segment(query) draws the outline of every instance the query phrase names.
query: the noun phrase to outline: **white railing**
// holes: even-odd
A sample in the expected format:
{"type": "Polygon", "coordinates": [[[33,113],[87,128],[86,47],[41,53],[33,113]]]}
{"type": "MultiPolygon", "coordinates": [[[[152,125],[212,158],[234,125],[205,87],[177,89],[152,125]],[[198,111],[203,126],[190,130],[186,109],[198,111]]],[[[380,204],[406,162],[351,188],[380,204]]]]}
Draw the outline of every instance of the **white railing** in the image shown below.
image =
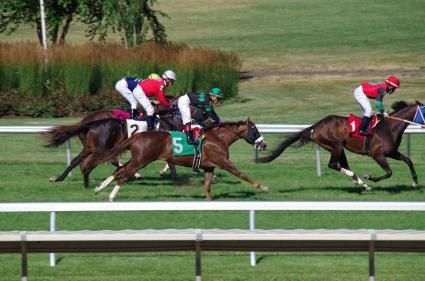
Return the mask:
{"type": "MultiPolygon", "coordinates": [[[[255,215],[255,211],[425,211],[425,202],[393,202],[389,201],[383,202],[324,202],[316,201],[310,202],[300,201],[286,202],[268,201],[264,202],[258,201],[251,202],[247,201],[229,201],[225,202],[112,202],[72,202],[58,203],[54,202],[34,203],[0,203],[0,212],[50,212],[50,232],[56,231],[56,216],[57,212],[81,212],[104,211],[249,211],[249,230],[256,230],[255,215]]],[[[255,267],[256,263],[255,253],[251,252],[251,265],[255,267]]],[[[50,265],[55,267],[55,256],[52,252],[50,259],[50,265]]]]}
{"type": "MultiPolygon", "coordinates": [[[[295,133],[307,128],[312,125],[302,125],[280,124],[257,124],[258,130],[262,133],[295,133]]],[[[55,126],[0,126],[0,133],[39,133],[44,132],[55,126]]],[[[407,136],[406,143],[406,152],[409,158],[410,156],[410,134],[418,134],[425,133],[425,127],[420,126],[416,125],[409,125],[405,132],[407,136]]],[[[320,149],[319,145],[315,145],[316,153],[316,163],[317,175],[320,176],[322,175],[321,168],[320,153],[320,149]]],[[[66,142],[67,164],[69,167],[71,160],[71,146],[69,140],[66,142]]]]}

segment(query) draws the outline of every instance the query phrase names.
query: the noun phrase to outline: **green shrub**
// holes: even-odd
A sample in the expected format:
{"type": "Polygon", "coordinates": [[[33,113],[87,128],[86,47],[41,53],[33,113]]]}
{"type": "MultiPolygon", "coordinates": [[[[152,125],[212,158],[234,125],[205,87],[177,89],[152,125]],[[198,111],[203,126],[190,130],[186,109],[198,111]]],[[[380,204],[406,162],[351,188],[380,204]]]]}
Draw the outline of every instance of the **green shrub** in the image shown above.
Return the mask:
{"type": "Polygon", "coordinates": [[[0,116],[8,115],[47,116],[69,116],[105,108],[111,108],[123,103],[123,98],[113,89],[116,81],[126,76],[145,77],[154,72],[160,74],[167,69],[173,69],[177,75],[176,83],[167,90],[167,95],[175,96],[191,91],[204,91],[214,87],[219,87],[223,89],[226,98],[237,96],[240,62],[237,56],[231,53],[200,48],[190,48],[185,45],[145,43],[136,48],[126,49],[119,45],[88,44],[80,46],[57,46],[50,49],[47,68],[43,67],[42,50],[38,45],[29,43],[18,43],[14,44],[0,43],[0,89],[3,103],[0,107],[0,116]]]}

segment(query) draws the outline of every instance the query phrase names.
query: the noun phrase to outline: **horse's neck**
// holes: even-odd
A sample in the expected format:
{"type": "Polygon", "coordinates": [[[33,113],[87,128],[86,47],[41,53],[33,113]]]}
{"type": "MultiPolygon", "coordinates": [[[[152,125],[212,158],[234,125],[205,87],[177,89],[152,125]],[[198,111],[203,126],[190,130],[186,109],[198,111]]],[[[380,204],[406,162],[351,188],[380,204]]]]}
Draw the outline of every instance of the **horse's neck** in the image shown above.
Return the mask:
{"type": "Polygon", "coordinates": [[[411,106],[407,108],[406,108],[392,114],[392,116],[403,119],[410,121],[412,121],[415,115],[417,106],[411,106]]]}
{"type": "Polygon", "coordinates": [[[240,135],[242,130],[240,125],[227,125],[222,127],[214,129],[214,133],[221,139],[229,146],[240,138],[238,134],[240,135]]]}
{"type": "MultiPolygon", "coordinates": [[[[386,120],[384,118],[385,124],[385,126],[383,126],[384,130],[390,130],[393,134],[394,136],[398,136],[402,134],[405,130],[409,124],[406,122],[401,121],[403,120],[394,120],[390,119],[386,120]]],[[[416,107],[410,107],[398,111],[390,115],[393,117],[410,121],[412,121],[414,117],[416,107]]]]}

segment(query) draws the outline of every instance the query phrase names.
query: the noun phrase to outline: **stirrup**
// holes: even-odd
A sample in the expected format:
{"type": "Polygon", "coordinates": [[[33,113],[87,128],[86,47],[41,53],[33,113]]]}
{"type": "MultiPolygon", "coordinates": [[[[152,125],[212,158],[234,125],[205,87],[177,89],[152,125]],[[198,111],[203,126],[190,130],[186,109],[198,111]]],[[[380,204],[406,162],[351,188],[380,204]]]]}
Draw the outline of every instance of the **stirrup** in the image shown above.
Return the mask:
{"type": "Polygon", "coordinates": [[[367,131],[363,131],[359,130],[359,135],[364,136],[370,136],[371,134],[367,131]]]}

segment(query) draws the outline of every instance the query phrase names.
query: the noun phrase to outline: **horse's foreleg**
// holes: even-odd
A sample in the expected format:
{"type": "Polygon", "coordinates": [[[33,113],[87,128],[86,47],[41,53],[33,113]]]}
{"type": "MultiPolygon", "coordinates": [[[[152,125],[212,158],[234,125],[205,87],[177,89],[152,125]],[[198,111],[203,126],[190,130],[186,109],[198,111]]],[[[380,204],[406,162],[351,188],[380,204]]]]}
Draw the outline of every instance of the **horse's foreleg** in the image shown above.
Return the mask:
{"type": "Polygon", "coordinates": [[[396,151],[387,156],[393,159],[405,162],[408,166],[410,170],[413,181],[412,187],[416,187],[418,186],[418,181],[416,172],[412,162],[410,158],[404,155],[398,151],[396,151]]]}
{"type": "Polygon", "coordinates": [[[212,199],[211,194],[211,187],[214,169],[215,168],[207,168],[209,169],[204,169],[205,173],[205,188],[206,200],[210,201],[212,199]]]}
{"type": "Polygon", "coordinates": [[[243,180],[248,182],[253,186],[263,191],[268,192],[268,187],[262,184],[257,183],[256,181],[250,178],[242,172],[239,170],[227,159],[222,158],[220,161],[215,163],[217,166],[229,172],[243,180]]]}
{"type": "Polygon", "coordinates": [[[370,180],[374,182],[377,182],[388,178],[392,176],[392,171],[384,155],[382,154],[380,154],[376,156],[371,157],[380,165],[381,168],[385,170],[386,174],[380,177],[374,177],[367,175],[364,176],[365,179],[370,180]]]}

